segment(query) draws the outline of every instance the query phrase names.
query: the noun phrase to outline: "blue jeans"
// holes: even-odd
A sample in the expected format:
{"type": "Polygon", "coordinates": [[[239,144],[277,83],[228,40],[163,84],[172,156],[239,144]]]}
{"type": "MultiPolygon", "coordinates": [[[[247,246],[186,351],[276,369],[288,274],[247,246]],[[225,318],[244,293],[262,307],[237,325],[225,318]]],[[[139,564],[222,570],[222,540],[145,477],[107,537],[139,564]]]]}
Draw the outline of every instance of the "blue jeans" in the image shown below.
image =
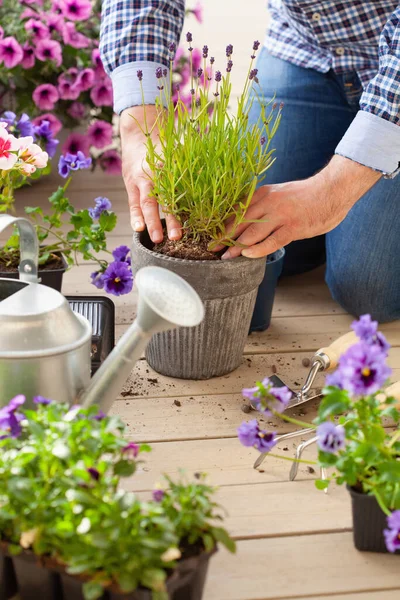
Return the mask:
{"type": "MultiPolygon", "coordinates": [[[[381,322],[400,318],[400,175],[394,179],[381,179],[355,205],[341,224],[328,234],[311,239],[296,241],[286,247],[286,255],[283,275],[296,274],[310,270],[326,262],[326,281],[333,297],[345,310],[356,316],[368,313],[381,322]]],[[[263,48],[258,61],[258,76],[264,97],[268,101],[276,92],[276,101],[284,103],[281,124],[270,147],[275,148],[276,161],[266,173],[260,185],[273,184],[308,178],[326,165],[334,153],[336,147],[358,110],[362,88],[356,74],[350,72],[340,76],[331,71],[326,74],[296,66],[272,56],[263,48]]],[[[260,110],[259,104],[255,100],[250,115],[250,122],[256,121],[260,110]]]]}

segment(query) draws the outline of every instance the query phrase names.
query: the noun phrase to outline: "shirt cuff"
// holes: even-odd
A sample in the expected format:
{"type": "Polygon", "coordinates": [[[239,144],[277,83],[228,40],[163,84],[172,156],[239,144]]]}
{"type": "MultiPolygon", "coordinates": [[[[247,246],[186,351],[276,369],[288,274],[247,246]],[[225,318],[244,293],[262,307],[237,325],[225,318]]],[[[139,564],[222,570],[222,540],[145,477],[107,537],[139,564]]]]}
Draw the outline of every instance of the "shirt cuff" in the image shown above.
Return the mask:
{"type": "Polygon", "coordinates": [[[161,100],[166,107],[168,102],[166,95],[167,88],[169,87],[169,69],[162,64],[145,61],[136,61],[134,62],[125,64],[118,67],[111,73],[114,97],[114,111],[118,114],[129,107],[143,105],[155,105],[157,98],[161,100]],[[167,70],[166,76],[161,79],[157,79],[155,72],[158,67],[162,67],[163,71],[167,70]],[[137,75],[137,70],[141,70],[143,74],[142,82],[142,90],[137,75]],[[164,89],[160,91],[159,87],[164,85],[164,89]]]}
{"type": "Polygon", "coordinates": [[[393,178],[400,172],[400,126],[366,111],[360,110],[356,116],[337,147],[335,153],[343,156],[382,173],[387,178],[393,178]]]}

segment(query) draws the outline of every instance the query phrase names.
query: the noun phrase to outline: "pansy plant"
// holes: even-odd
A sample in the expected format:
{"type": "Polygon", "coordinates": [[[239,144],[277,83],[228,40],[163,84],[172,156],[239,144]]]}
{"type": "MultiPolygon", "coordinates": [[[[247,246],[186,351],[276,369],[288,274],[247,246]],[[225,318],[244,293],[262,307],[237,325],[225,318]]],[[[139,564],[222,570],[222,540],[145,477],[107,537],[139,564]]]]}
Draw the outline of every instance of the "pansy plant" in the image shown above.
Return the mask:
{"type": "MultiPolygon", "coordinates": [[[[255,404],[261,413],[277,416],[302,428],[315,428],[317,440],[319,465],[332,473],[327,479],[315,481],[318,489],[326,489],[332,480],[339,484],[345,484],[362,493],[374,496],[382,510],[387,516],[387,528],[384,533],[387,548],[390,553],[400,549],[400,416],[395,399],[384,393],[391,371],[387,364],[389,345],[383,334],[378,331],[378,324],[368,315],[364,315],[351,325],[359,340],[340,357],[337,370],[327,378],[317,417],[311,425],[282,413],[290,397],[288,388],[273,389],[267,378],[252,388],[243,390],[243,395],[255,404]]],[[[256,420],[240,425],[238,432],[240,442],[245,446],[251,446],[262,452],[270,452],[276,443],[276,433],[261,430],[256,420]]]]}

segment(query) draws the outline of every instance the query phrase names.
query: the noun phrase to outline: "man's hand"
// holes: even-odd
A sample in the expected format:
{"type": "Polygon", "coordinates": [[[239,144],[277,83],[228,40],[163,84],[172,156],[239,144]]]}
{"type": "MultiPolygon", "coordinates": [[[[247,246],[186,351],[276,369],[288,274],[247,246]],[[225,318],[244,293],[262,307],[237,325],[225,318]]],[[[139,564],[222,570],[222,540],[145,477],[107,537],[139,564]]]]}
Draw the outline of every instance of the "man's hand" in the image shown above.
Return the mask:
{"type": "MultiPolygon", "coordinates": [[[[147,123],[148,130],[151,130],[157,118],[157,111],[155,106],[148,105],[144,108],[140,106],[129,108],[122,112],[120,120],[120,126],[122,153],[122,168],[123,176],[128,195],[132,227],[134,231],[143,231],[147,225],[151,240],[155,243],[160,243],[163,239],[162,225],[159,214],[159,207],[156,199],[150,197],[152,186],[148,176],[149,168],[146,161],[146,138],[141,129],[145,130],[145,118],[147,123]]],[[[167,230],[169,238],[174,240],[181,239],[181,225],[172,215],[166,215],[167,230]]],[[[151,134],[156,144],[158,137],[158,132],[156,126],[151,134]]]]}
{"type": "MultiPolygon", "coordinates": [[[[230,247],[221,258],[226,259],[233,258],[242,255],[251,258],[256,258],[266,256],[296,240],[311,238],[331,231],[344,219],[351,208],[381,177],[380,173],[336,154],[327,166],[317,174],[309,179],[281,184],[261,186],[255,193],[246,215],[246,220],[259,220],[263,222],[251,223],[242,223],[232,236],[241,246],[230,247]]],[[[219,245],[216,250],[222,249],[219,245]]]]}

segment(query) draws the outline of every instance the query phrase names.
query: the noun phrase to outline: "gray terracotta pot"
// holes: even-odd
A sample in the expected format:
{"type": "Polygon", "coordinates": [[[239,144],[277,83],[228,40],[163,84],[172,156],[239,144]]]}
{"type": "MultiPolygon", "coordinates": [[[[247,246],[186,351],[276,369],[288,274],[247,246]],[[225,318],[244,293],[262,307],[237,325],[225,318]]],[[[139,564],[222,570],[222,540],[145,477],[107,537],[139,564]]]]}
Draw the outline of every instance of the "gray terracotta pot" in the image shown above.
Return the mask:
{"type": "Polygon", "coordinates": [[[175,272],[192,285],[203,301],[205,308],[205,317],[203,322],[195,328],[181,328],[155,335],[147,347],[146,358],[150,366],[158,373],[172,377],[187,379],[207,379],[229,373],[240,365],[259,286],[263,278],[267,259],[247,259],[243,257],[225,261],[196,261],[173,258],[153,252],[152,243],[147,232],[134,233],[131,252],[132,258],[132,266],[134,274],[141,268],[147,266],[159,266],[175,272]]]}

